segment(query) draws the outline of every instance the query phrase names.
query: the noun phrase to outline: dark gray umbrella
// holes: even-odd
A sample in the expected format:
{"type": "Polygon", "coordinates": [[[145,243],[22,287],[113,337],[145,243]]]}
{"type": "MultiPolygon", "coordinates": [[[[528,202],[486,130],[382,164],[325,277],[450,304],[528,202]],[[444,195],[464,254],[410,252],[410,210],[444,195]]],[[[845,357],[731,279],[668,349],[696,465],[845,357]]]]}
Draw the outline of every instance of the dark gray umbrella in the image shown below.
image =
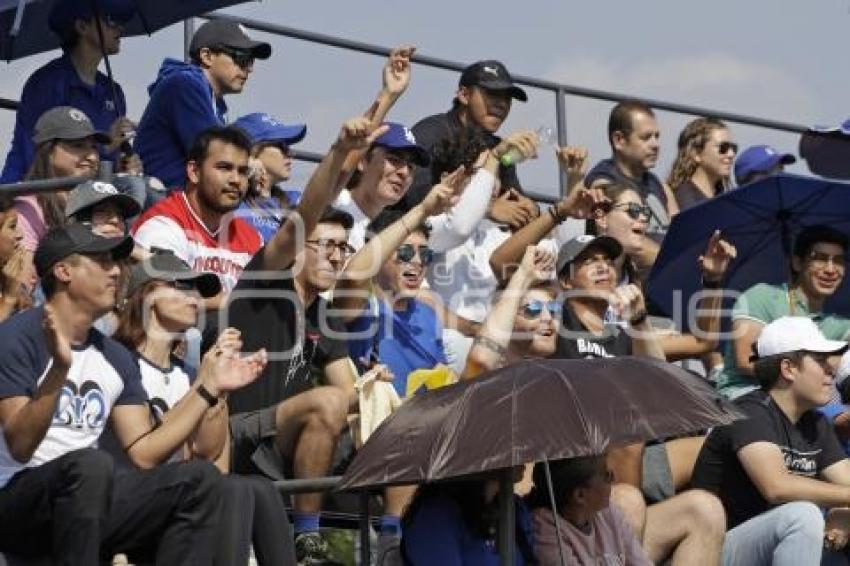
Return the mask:
{"type": "Polygon", "coordinates": [[[600,454],[610,445],[642,442],[702,430],[734,420],[740,415],[702,379],[674,365],[648,358],[623,357],[610,359],[568,360],[528,360],[484,375],[475,379],[416,396],[388,418],[358,452],[342,479],[341,489],[434,481],[511,467],[538,461],[600,454]]]}
{"type": "Polygon", "coordinates": [[[742,416],[699,377],[671,364],[648,358],[626,357],[607,359],[575,360],[528,360],[461,383],[415,396],[382,424],[359,451],[340,482],[340,489],[359,489],[398,484],[416,484],[496,470],[500,481],[500,557],[503,564],[513,564],[513,527],[512,467],[528,463],[603,453],[608,446],[659,439],[729,423],[742,416]]]}

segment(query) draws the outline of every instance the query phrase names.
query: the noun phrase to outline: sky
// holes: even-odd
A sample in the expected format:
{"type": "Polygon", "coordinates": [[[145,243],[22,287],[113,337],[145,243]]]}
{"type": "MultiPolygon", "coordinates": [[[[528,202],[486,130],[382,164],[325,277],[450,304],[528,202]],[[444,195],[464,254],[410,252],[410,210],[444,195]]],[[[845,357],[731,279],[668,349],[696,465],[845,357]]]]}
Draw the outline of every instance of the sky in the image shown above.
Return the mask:
{"type": "MultiPolygon", "coordinates": [[[[803,124],[837,124],[850,116],[847,100],[850,84],[845,48],[841,48],[850,22],[850,0],[754,0],[672,1],[662,0],[577,2],[573,0],[491,1],[430,0],[426,2],[378,0],[293,2],[284,0],[251,1],[222,11],[228,14],[388,47],[404,43],[414,43],[421,54],[464,62],[493,58],[502,60],[512,73],[573,85],[803,124]]],[[[228,97],[231,119],[253,111],[268,112],[286,122],[307,122],[308,134],[300,148],[324,153],[343,121],[360,113],[371,103],[380,86],[382,58],[251,31],[273,45],[272,59],[258,62],[243,94],[228,97]]],[[[139,119],[147,100],[147,89],[164,57],[182,57],[183,29],[179,24],[148,37],[126,38],[111,65],[127,96],[130,119],[139,119]]],[[[412,84],[389,118],[411,125],[423,117],[448,109],[457,84],[457,73],[414,65],[412,84]]],[[[566,102],[568,142],[588,147],[593,161],[609,156],[604,127],[612,104],[568,96],[566,102]]],[[[529,103],[516,103],[501,132],[555,125],[554,95],[529,87],[529,103]]],[[[544,148],[538,160],[521,166],[520,175],[526,188],[542,194],[557,195],[557,169],[552,151],[544,148]]],[[[17,99],[27,75],[58,54],[51,53],[0,64],[0,97],[17,99]]],[[[743,146],[766,142],[785,152],[798,153],[796,136],[731,124],[733,138],[743,146]]],[[[655,173],[667,177],[678,133],[692,117],[661,112],[662,155],[655,173]]],[[[12,133],[14,113],[0,109],[0,160],[5,156],[12,133]]],[[[312,165],[297,165],[291,183],[295,187],[304,185],[312,165]]],[[[805,173],[805,163],[797,163],[790,170],[805,173]]]]}

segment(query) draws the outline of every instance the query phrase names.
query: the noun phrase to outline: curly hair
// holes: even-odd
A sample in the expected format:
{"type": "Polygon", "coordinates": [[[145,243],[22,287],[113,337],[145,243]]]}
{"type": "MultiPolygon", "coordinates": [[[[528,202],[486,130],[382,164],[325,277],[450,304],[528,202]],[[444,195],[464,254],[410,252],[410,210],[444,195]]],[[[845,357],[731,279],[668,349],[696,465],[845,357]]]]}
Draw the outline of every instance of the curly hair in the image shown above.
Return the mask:
{"type": "Polygon", "coordinates": [[[450,173],[462,166],[469,170],[472,168],[481,152],[492,147],[496,144],[496,139],[490,134],[478,126],[470,125],[461,129],[457,136],[448,138],[439,143],[431,151],[431,168],[432,178],[437,182],[444,173],[450,173]]]}
{"type": "Polygon", "coordinates": [[[718,119],[710,117],[700,117],[687,124],[680,134],[677,143],[677,154],[667,181],[668,185],[674,190],[691,178],[697,169],[698,165],[695,158],[697,154],[703,151],[713,131],[727,128],[726,124],[718,119]]]}

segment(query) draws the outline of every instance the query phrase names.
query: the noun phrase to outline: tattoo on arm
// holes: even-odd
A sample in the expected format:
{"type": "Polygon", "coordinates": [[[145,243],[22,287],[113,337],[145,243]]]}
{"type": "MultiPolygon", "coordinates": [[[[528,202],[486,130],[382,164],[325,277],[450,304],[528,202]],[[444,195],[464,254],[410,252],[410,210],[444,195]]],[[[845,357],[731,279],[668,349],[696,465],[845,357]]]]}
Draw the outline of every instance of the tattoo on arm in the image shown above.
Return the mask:
{"type": "Polygon", "coordinates": [[[507,348],[501,344],[490,338],[484,335],[477,335],[474,341],[474,343],[479,345],[497,354],[501,357],[506,353],[507,348]]]}

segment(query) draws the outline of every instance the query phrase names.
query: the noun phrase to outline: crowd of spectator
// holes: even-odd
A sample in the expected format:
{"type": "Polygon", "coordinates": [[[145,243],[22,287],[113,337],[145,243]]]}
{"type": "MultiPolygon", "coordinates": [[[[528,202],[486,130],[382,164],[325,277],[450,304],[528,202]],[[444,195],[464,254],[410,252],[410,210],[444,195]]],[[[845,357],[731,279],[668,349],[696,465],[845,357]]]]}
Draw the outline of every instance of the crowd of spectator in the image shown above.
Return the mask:
{"type": "MultiPolygon", "coordinates": [[[[738,250],[719,230],[703,242],[697,264],[704,290],[689,332],[654,313],[643,292],[672,220],[682,212],[781,171],[796,158],[762,144],[740,151],[731,128],[713,117],[697,117],[682,130],[666,182],[656,172],[661,132],[652,107],[636,99],[614,104],[607,121],[611,155],[594,163],[582,146],[559,147],[547,156],[536,131],[501,131],[514,103],[529,100],[501,61],[478,60],[461,73],[450,109],[409,126],[386,118],[411,84],[413,45],[394,48],[381,71],[379,94],[363,113],[346,120],[302,189],[289,188],[293,146],[306,138],[308,126],[257,111],[230,121],[224,97],[241,94],[257,60],[272,58],[272,48],[230,21],[211,20],[194,32],[187,61],[163,60],[144,109],[127,109],[122,90],[97,70],[104,56],[116,54],[135,2],[103,2],[99,13],[87,2],[55,1],[49,26],[62,40],[62,56],[36,70],[24,86],[1,182],[85,176],[87,181],[26,196],[0,196],[0,552],[9,560],[88,565],[123,559],[138,564],[336,564],[322,529],[327,502],[320,492],[281,497],[272,481],[317,478],[343,472],[358,448],[353,424],[361,411],[363,375],[389,386],[369,390],[401,401],[493,370],[539,358],[573,359],[641,356],[683,364],[734,402],[745,418],[713,430],[606,449],[606,453],[517,468],[516,564],[718,564],[731,565],[848,563],[850,532],[850,402],[848,338],[850,319],[824,309],[844,280],[849,235],[826,225],[810,225],[795,234],[784,283],[761,282],[737,296],[725,335],[722,292],[738,250]],[[565,196],[549,207],[527,197],[518,174],[529,159],[555,159],[568,182],[565,196]]],[[[386,487],[381,493],[376,564],[497,565],[498,482],[484,474],[445,483],[386,487]]]]}

